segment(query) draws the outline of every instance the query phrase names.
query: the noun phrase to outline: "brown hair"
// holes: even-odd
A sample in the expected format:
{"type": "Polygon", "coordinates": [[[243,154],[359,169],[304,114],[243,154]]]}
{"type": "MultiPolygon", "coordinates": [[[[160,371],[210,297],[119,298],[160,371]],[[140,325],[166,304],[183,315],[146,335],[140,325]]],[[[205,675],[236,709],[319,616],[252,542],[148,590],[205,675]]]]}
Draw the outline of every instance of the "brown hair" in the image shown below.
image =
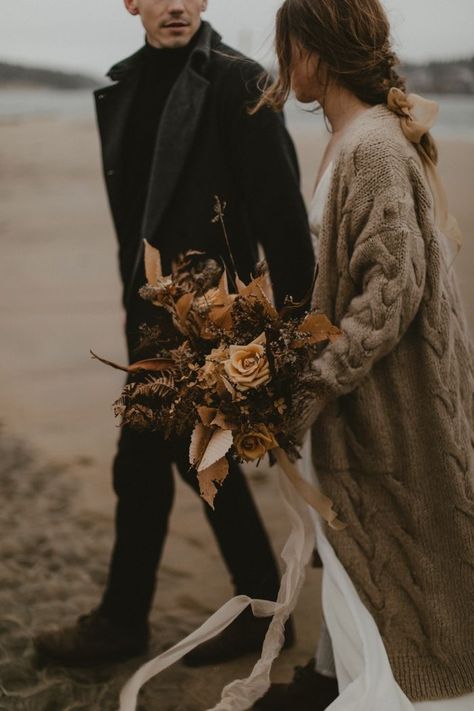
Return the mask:
{"type": "MultiPolygon", "coordinates": [[[[277,13],[276,28],[276,49],[279,67],[279,75],[276,81],[266,86],[254,111],[268,105],[275,110],[282,110],[291,90],[292,50],[296,46],[310,53],[316,52],[320,59],[319,72],[326,88],[331,81],[335,81],[349,90],[362,101],[371,105],[386,103],[389,90],[394,86],[405,91],[405,81],[396,71],[399,60],[391,45],[389,21],[380,0],[286,0],[277,13]]],[[[430,156],[436,161],[436,147],[430,135],[426,133],[421,142],[430,156]]]]}
{"type": "Polygon", "coordinates": [[[334,80],[347,88],[361,100],[372,105],[385,102],[389,89],[395,87],[405,90],[405,82],[393,68],[400,62],[391,47],[389,21],[379,0],[286,0],[277,13],[276,28],[276,49],[279,66],[279,77],[264,93],[261,101],[280,111],[291,92],[292,49],[294,45],[311,53],[316,52],[320,59],[320,67],[324,70],[327,82],[334,80]]]}

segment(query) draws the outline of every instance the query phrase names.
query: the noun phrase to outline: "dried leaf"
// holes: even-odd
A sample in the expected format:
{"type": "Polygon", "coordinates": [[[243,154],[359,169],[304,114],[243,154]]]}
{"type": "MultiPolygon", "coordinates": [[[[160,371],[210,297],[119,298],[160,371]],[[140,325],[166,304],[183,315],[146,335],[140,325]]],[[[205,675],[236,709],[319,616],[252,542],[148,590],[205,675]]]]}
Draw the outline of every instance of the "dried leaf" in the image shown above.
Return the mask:
{"type": "Polygon", "coordinates": [[[251,296],[255,296],[258,298],[262,296],[262,282],[264,277],[260,276],[253,280],[247,285],[246,285],[239,281],[238,286],[239,295],[244,297],[251,296]]]}
{"type": "Polygon", "coordinates": [[[214,429],[207,427],[201,423],[197,423],[192,431],[189,453],[189,460],[191,465],[197,467],[199,466],[209,443],[214,433],[214,429]]]}
{"type": "Polygon", "coordinates": [[[148,241],[144,240],[145,249],[144,254],[145,268],[145,272],[148,284],[154,286],[157,282],[159,277],[163,277],[160,251],[148,243],[148,241]]]}
{"type": "Polygon", "coordinates": [[[176,367],[173,359],[157,358],[155,359],[148,359],[137,362],[129,366],[128,372],[132,373],[147,372],[159,372],[167,370],[172,370],[176,367]]]}
{"type": "Polygon", "coordinates": [[[226,331],[230,331],[232,327],[232,309],[236,298],[236,294],[229,295],[227,275],[225,271],[222,276],[218,287],[212,292],[211,308],[209,312],[209,319],[220,328],[226,331]]]}
{"type": "MultiPolygon", "coordinates": [[[[225,379],[221,377],[218,377],[216,381],[216,394],[221,398],[225,395],[227,388],[225,379]]],[[[232,389],[232,394],[234,394],[236,390],[232,389]]]]}
{"type": "Polygon", "coordinates": [[[194,298],[194,293],[187,293],[182,296],[176,303],[176,312],[180,322],[184,325],[191,309],[194,298]]]}
{"type": "Polygon", "coordinates": [[[247,285],[246,285],[238,279],[237,287],[239,296],[245,298],[256,298],[264,307],[267,314],[271,319],[276,320],[278,317],[278,313],[271,302],[266,293],[268,286],[267,276],[265,274],[254,279],[247,285]]]}
{"type": "Polygon", "coordinates": [[[266,333],[262,332],[258,337],[254,339],[250,345],[260,345],[265,346],[266,344],[266,333]]]}
{"type": "Polygon", "coordinates": [[[230,430],[234,429],[234,425],[229,421],[224,413],[220,410],[219,410],[210,424],[214,426],[218,427],[223,430],[230,430]]]}
{"type": "Polygon", "coordinates": [[[144,395],[155,397],[167,397],[170,393],[172,391],[176,392],[175,382],[173,377],[168,372],[164,375],[157,378],[149,377],[148,382],[137,386],[136,391],[138,394],[141,388],[144,395]]]}
{"type": "Polygon", "coordinates": [[[232,431],[215,429],[210,439],[203,456],[197,468],[199,472],[208,468],[227,454],[233,443],[233,436],[232,431]]]}
{"type": "Polygon", "coordinates": [[[229,333],[232,329],[232,314],[233,302],[224,306],[216,306],[211,309],[209,313],[209,319],[218,327],[229,333]]]}
{"type": "Polygon", "coordinates": [[[158,372],[166,370],[172,370],[175,368],[175,364],[173,360],[164,358],[150,359],[137,362],[129,366],[124,366],[102,358],[97,355],[91,350],[90,352],[93,358],[96,359],[104,364],[121,371],[129,373],[150,372],[158,372]]]}
{"type": "MultiPolygon", "coordinates": [[[[258,287],[262,297],[258,300],[264,305],[267,315],[273,320],[277,320],[279,316],[278,313],[270,299],[267,295],[264,287],[258,287]]],[[[267,281],[265,276],[261,278],[267,281]]]]}
{"type": "Polygon", "coordinates": [[[211,426],[217,414],[217,409],[205,406],[201,406],[197,408],[197,411],[202,423],[207,427],[211,426]]]}
{"type": "Polygon", "coordinates": [[[214,500],[218,490],[215,484],[216,482],[218,486],[221,486],[227,477],[229,469],[229,465],[225,456],[206,469],[198,472],[198,478],[201,496],[214,510],[214,500]]]}
{"type": "Polygon", "coordinates": [[[221,277],[218,287],[219,291],[226,295],[229,295],[229,291],[228,282],[227,272],[224,270],[221,277]]]}
{"type": "Polygon", "coordinates": [[[239,296],[247,287],[247,286],[237,275],[235,281],[235,282],[239,296]]]}
{"type": "Polygon", "coordinates": [[[215,331],[210,328],[207,322],[200,320],[199,322],[199,336],[202,340],[209,341],[214,341],[216,337],[215,331]]]}
{"type": "Polygon", "coordinates": [[[91,353],[92,358],[97,360],[104,364],[109,366],[115,369],[120,370],[125,372],[129,372],[129,367],[127,366],[123,366],[114,362],[104,359],[95,354],[91,349],[90,351],[90,355],[91,353]]]}
{"type": "Polygon", "coordinates": [[[309,334],[309,337],[294,341],[291,345],[293,348],[297,348],[312,344],[316,344],[325,341],[335,341],[342,334],[341,330],[334,326],[324,314],[314,313],[309,313],[297,329],[302,333],[309,334]]]}
{"type": "Polygon", "coordinates": [[[260,287],[265,297],[270,303],[272,302],[273,292],[268,274],[269,273],[265,272],[258,277],[261,279],[260,287]]]}
{"type": "Polygon", "coordinates": [[[236,390],[230,382],[226,377],[221,376],[221,381],[225,388],[232,396],[236,396],[236,390]]]}

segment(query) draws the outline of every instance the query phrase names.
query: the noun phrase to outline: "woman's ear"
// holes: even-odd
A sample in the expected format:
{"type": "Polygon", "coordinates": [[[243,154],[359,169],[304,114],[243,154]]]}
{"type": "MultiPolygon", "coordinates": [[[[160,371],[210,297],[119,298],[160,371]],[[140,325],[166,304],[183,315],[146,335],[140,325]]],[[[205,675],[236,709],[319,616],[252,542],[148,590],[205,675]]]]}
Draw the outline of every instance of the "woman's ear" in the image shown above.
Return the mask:
{"type": "Polygon", "coordinates": [[[124,3],[125,7],[130,14],[135,16],[139,14],[139,10],[137,2],[137,0],[124,0],[124,3]]]}
{"type": "Polygon", "coordinates": [[[200,11],[205,12],[207,10],[208,4],[208,0],[203,0],[202,3],[202,10],[200,11]]]}

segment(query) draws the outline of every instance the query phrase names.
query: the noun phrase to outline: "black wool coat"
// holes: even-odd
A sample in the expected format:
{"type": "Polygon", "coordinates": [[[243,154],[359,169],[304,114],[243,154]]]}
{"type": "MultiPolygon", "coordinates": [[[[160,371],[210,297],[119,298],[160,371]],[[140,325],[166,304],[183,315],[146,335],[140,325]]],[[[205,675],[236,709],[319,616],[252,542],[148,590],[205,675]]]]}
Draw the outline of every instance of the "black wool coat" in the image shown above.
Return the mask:
{"type": "Polygon", "coordinates": [[[127,219],[121,198],[123,186],[122,143],[144,55],[143,48],[111,69],[108,76],[116,83],[95,92],[97,116],[102,148],[104,176],[119,244],[119,256],[129,331],[146,318],[137,290],[145,281],[143,266],[143,238],[161,250],[164,270],[169,270],[172,259],[187,249],[198,249],[229,260],[220,225],[212,222],[215,195],[226,202],[225,220],[234,259],[241,279],[248,280],[258,260],[258,244],[263,247],[268,264],[276,301],[279,306],[287,294],[299,299],[310,290],[314,272],[314,259],[306,212],[299,188],[299,174],[294,146],[285,128],[282,116],[266,108],[251,117],[247,111],[259,97],[258,84],[263,72],[263,68],[226,45],[208,23],[203,22],[188,62],[171,91],[159,125],[141,231],[136,237],[137,249],[132,263],[123,258],[127,219]]]}

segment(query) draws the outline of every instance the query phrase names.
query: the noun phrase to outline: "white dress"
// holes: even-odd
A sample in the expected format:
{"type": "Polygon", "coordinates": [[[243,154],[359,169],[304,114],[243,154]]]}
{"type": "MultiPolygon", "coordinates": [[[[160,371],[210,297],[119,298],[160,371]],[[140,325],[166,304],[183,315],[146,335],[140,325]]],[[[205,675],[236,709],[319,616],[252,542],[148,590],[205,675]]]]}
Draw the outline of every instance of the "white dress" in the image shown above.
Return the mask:
{"type": "MultiPolygon", "coordinates": [[[[328,707],[327,711],[474,711],[474,693],[452,699],[414,703],[409,700],[394,679],[386,651],[378,629],[373,618],[361,601],[351,579],[337,557],[325,534],[323,526],[317,514],[313,511],[317,533],[317,548],[323,564],[322,598],[324,617],[331,638],[339,687],[341,692],[339,697],[328,707]]],[[[318,252],[319,236],[332,176],[332,162],[320,180],[309,209],[309,218],[316,256],[318,252]]],[[[306,442],[301,467],[307,480],[317,478],[311,463],[311,445],[309,437],[306,442]]]]}

